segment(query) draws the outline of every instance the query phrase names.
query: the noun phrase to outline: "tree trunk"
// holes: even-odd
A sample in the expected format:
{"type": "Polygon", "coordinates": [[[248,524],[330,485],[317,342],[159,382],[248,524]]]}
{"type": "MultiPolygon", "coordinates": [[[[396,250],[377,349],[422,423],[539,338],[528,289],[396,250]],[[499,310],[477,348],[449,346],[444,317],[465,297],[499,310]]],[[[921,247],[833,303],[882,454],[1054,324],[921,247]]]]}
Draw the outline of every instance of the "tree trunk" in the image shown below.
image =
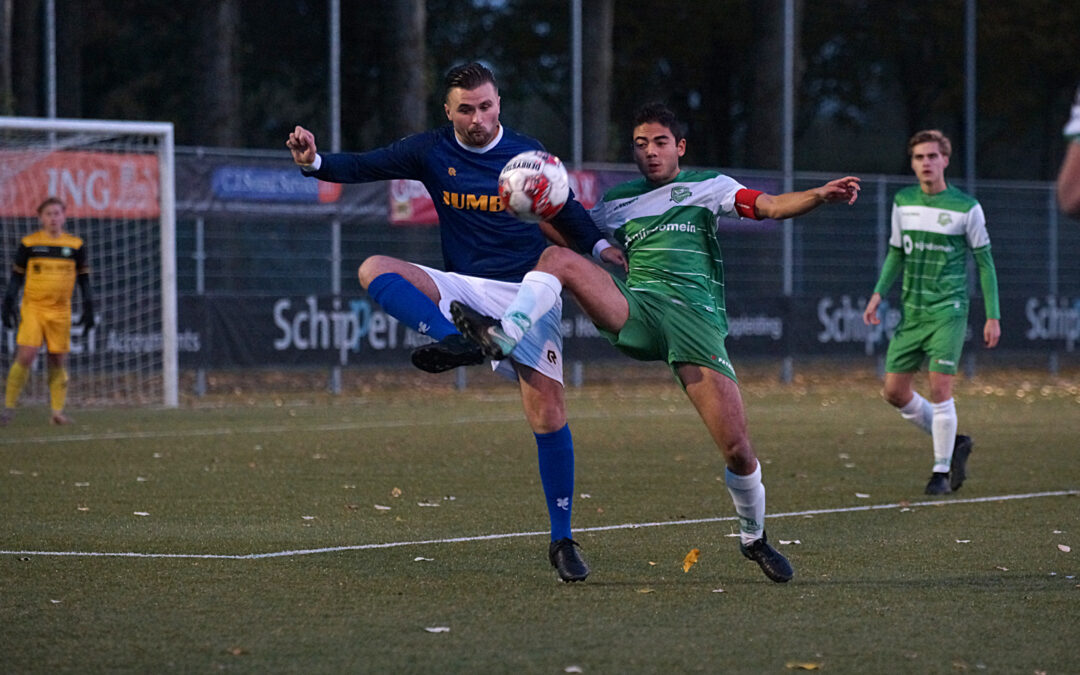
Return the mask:
{"type": "Polygon", "coordinates": [[[82,52],[85,21],[84,0],[57,0],[57,116],[63,118],[82,118],[82,52]]]}
{"type": "Polygon", "coordinates": [[[227,147],[241,146],[240,87],[236,58],[238,44],[239,12],[236,0],[208,0],[204,3],[206,20],[203,24],[203,32],[199,47],[202,65],[201,92],[197,123],[201,130],[200,135],[208,145],[227,147]]]}
{"type": "MultiPolygon", "coordinates": [[[[754,3],[754,45],[749,56],[753,75],[750,79],[751,87],[746,146],[743,164],[755,168],[779,169],[782,164],[784,24],[783,3],[779,2],[754,3]]],[[[798,87],[805,65],[802,57],[800,36],[803,11],[803,0],[794,0],[794,86],[797,100],[798,87]]]]}
{"type": "Polygon", "coordinates": [[[424,130],[428,125],[428,88],[426,76],[426,8],[424,0],[393,0],[385,3],[386,29],[377,32],[382,34],[384,42],[381,52],[387,56],[386,66],[382,74],[385,129],[387,137],[394,139],[424,130]]]}
{"type": "Polygon", "coordinates": [[[12,26],[13,32],[11,43],[12,59],[12,75],[13,107],[16,115],[25,116],[39,116],[44,113],[42,101],[43,33],[42,6],[40,0],[18,0],[14,6],[12,26]]]}
{"type": "Polygon", "coordinates": [[[14,0],[0,0],[0,115],[12,115],[14,111],[14,96],[12,86],[12,71],[11,62],[13,55],[11,39],[12,35],[14,4],[14,0]]]}
{"type": "Polygon", "coordinates": [[[583,76],[582,80],[583,126],[583,160],[601,162],[611,160],[612,140],[610,136],[612,71],[613,67],[613,50],[614,0],[597,0],[583,3],[583,76]]]}

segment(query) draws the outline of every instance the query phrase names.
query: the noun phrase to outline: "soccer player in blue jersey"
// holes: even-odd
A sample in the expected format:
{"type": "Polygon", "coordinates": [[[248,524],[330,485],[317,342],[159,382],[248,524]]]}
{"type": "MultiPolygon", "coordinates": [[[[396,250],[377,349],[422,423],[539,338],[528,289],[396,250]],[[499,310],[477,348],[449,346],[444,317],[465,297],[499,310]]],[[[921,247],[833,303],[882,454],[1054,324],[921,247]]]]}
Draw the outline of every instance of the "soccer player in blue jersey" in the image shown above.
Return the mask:
{"type": "Polygon", "coordinates": [[[785,557],[768,544],[764,531],[765,497],[761,468],[750,442],[744,409],[734,369],[725,350],[727,325],[722,257],[716,233],[718,218],[784,219],[800,215],[828,202],[855,202],[860,180],[849,175],[810,190],[773,195],[746,188],[733,179],[714,171],[681,170],[679,161],[687,147],[682,125],[668,107],[655,103],[641,108],[634,118],[633,153],[642,177],[610,189],[592,211],[597,224],[625,247],[630,264],[625,282],[567,249],[547,249],[535,270],[526,275],[519,295],[503,314],[487,315],[460,302],[452,303],[454,323],[493,356],[515,350],[566,287],[615,348],[634,359],[666,362],[702,418],[727,465],[724,479],[740,522],[740,550],[772,580],[781,584],[793,578],[793,569],[785,557]]]}
{"type": "MultiPolygon", "coordinates": [[[[337,183],[365,182],[398,178],[422,181],[433,200],[439,217],[445,270],[437,270],[379,254],[366,259],[359,268],[360,283],[387,313],[437,341],[414,350],[411,361],[420,369],[434,373],[486,360],[479,346],[464,338],[449,320],[449,304],[457,299],[499,315],[517,294],[523,276],[534,266],[548,244],[543,233],[615,265],[625,261],[620,250],[609,245],[573,194],[546,230],[518,220],[503,208],[498,195],[498,175],[506,162],[521,151],[543,149],[538,141],[505,127],[500,121],[500,100],[494,74],[480,63],[471,63],[450,69],[445,80],[445,112],[450,125],[406,137],[386,147],[363,153],[318,154],[312,132],[298,126],[285,143],[305,175],[337,183]]],[[[574,467],[572,435],[567,425],[562,374],[561,302],[541,318],[533,337],[507,357],[493,362],[494,371],[519,381],[524,410],[538,445],[539,467],[551,523],[550,561],[564,582],[584,580],[590,571],[571,536],[574,467]]]]}

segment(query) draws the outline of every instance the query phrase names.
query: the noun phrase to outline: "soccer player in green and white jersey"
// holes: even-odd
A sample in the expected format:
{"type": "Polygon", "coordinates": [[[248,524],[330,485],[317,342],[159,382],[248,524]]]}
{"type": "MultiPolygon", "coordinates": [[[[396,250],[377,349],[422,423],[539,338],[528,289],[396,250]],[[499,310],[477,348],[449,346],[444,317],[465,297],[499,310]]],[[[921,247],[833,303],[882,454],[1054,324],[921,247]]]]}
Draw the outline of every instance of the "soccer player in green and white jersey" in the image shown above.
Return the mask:
{"type": "Polygon", "coordinates": [[[697,410],[726,461],[726,483],[740,521],[740,550],[776,582],[787,582],[794,575],[789,561],[767,543],[764,530],[765,498],[760,466],[749,440],[743,402],[724,343],[727,332],[722,258],[716,232],[718,218],[782,219],[801,215],[826,202],[854,202],[859,192],[859,178],[845,177],[808,191],[771,195],[746,188],[733,179],[713,171],[680,171],[679,161],[687,148],[682,126],[668,107],[653,103],[639,110],[633,122],[633,155],[643,177],[611,189],[592,212],[597,224],[627,249],[628,275],[624,282],[583,257],[564,248],[548,247],[533,270],[525,275],[517,296],[500,319],[487,317],[460,303],[451,304],[451,313],[460,331],[492,354],[510,354],[524,334],[557,302],[564,287],[572,291],[582,308],[615,347],[634,359],[666,361],[697,410]]]}
{"type": "Polygon", "coordinates": [[[966,271],[967,252],[971,249],[978,269],[985,307],[984,343],[990,348],[997,346],[1001,331],[996,275],[982,208],[974,198],[947,184],[944,175],[951,153],[951,142],[941,131],[927,130],[916,133],[908,143],[911,164],[920,184],[899,190],[894,199],[890,245],[878,282],[862,316],[868,325],[881,323],[877,313],[882,297],[903,272],[902,301],[904,315],[890,342],[887,353],[883,395],[887,402],[899,409],[902,416],[932,436],[934,462],[932,475],[924,491],[928,495],[948,494],[963,485],[972,444],[970,437],[956,435],[958,424],[952,389],[966,333],[969,304],[966,271]],[[927,358],[929,362],[930,403],[913,389],[913,377],[927,358]]]}

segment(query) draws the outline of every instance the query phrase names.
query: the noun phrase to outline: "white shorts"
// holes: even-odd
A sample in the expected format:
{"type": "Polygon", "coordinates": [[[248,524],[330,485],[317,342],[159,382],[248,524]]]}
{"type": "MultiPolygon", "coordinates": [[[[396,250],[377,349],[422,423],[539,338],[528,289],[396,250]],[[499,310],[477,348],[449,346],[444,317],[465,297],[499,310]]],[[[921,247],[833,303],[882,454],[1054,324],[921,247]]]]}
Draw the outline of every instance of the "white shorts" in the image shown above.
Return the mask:
{"type": "MultiPolygon", "coordinates": [[[[492,280],[441,271],[420,265],[415,265],[430,277],[437,287],[440,295],[439,308],[444,317],[450,318],[449,304],[455,300],[461,301],[482,314],[500,318],[521,287],[520,283],[492,280]]],[[[533,369],[551,379],[563,384],[562,362],[562,325],[561,318],[562,298],[539,320],[517,345],[509,356],[513,361],[533,369]]],[[[493,371],[510,379],[517,379],[516,371],[508,360],[492,361],[493,371]]]]}

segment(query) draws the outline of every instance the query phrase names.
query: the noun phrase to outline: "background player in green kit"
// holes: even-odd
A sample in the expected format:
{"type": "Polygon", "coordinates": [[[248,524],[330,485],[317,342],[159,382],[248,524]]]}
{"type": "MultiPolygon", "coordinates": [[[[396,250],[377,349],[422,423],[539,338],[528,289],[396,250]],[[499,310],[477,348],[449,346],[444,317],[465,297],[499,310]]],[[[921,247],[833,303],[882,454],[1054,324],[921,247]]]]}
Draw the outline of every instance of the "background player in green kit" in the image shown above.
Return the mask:
{"type": "Polygon", "coordinates": [[[622,352],[636,359],[666,361],[705,423],[727,464],[726,483],[740,521],[740,550],[775,582],[787,582],[794,574],[788,561],[767,543],[764,530],[765,498],[760,465],[750,444],[744,408],[734,372],[724,346],[727,329],[722,259],[716,232],[718,217],[787,218],[801,215],[826,202],[855,202],[860,179],[846,176],[809,191],[771,195],[746,188],[733,179],[713,171],[680,171],[679,162],[687,146],[681,124],[667,107],[654,103],[639,110],[634,119],[633,154],[642,177],[611,189],[591,212],[598,226],[627,249],[628,274],[625,282],[566,248],[548,247],[533,270],[525,275],[518,294],[500,319],[484,316],[462,303],[451,304],[451,313],[459,329],[491,354],[510,354],[525,333],[558,301],[562,288],[568,288],[599,329],[622,352]]]}
{"type": "Polygon", "coordinates": [[[862,316],[867,324],[880,324],[877,312],[882,298],[902,271],[903,275],[902,297],[903,317],[888,347],[883,395],[887,402],[899,409],[902,416],[933,437],[934,470],[924,492],[930,495],[946,494],[959,488],[966,478],[966,461],[973,447],[970,437],[957,435],[957,416],[952,393],[953,377],[957,371],[966,332],[969,302],[967,290],[966,259],[969,248],[972,252],[978,269],[985,308],[984,342],[988,348],[996,347],[1001,334],[996,274],[982,208],[974,198],[947,184],[944,175],[952,151],[949,139],[936,129],[917,132],[908,143],[911,166],[920,184],[901,189],[894,198],[890,244],[881,274],[862,316]],[[929,362],[930,403],[912,388],[913,377],[927,358],[929,362]]]}

